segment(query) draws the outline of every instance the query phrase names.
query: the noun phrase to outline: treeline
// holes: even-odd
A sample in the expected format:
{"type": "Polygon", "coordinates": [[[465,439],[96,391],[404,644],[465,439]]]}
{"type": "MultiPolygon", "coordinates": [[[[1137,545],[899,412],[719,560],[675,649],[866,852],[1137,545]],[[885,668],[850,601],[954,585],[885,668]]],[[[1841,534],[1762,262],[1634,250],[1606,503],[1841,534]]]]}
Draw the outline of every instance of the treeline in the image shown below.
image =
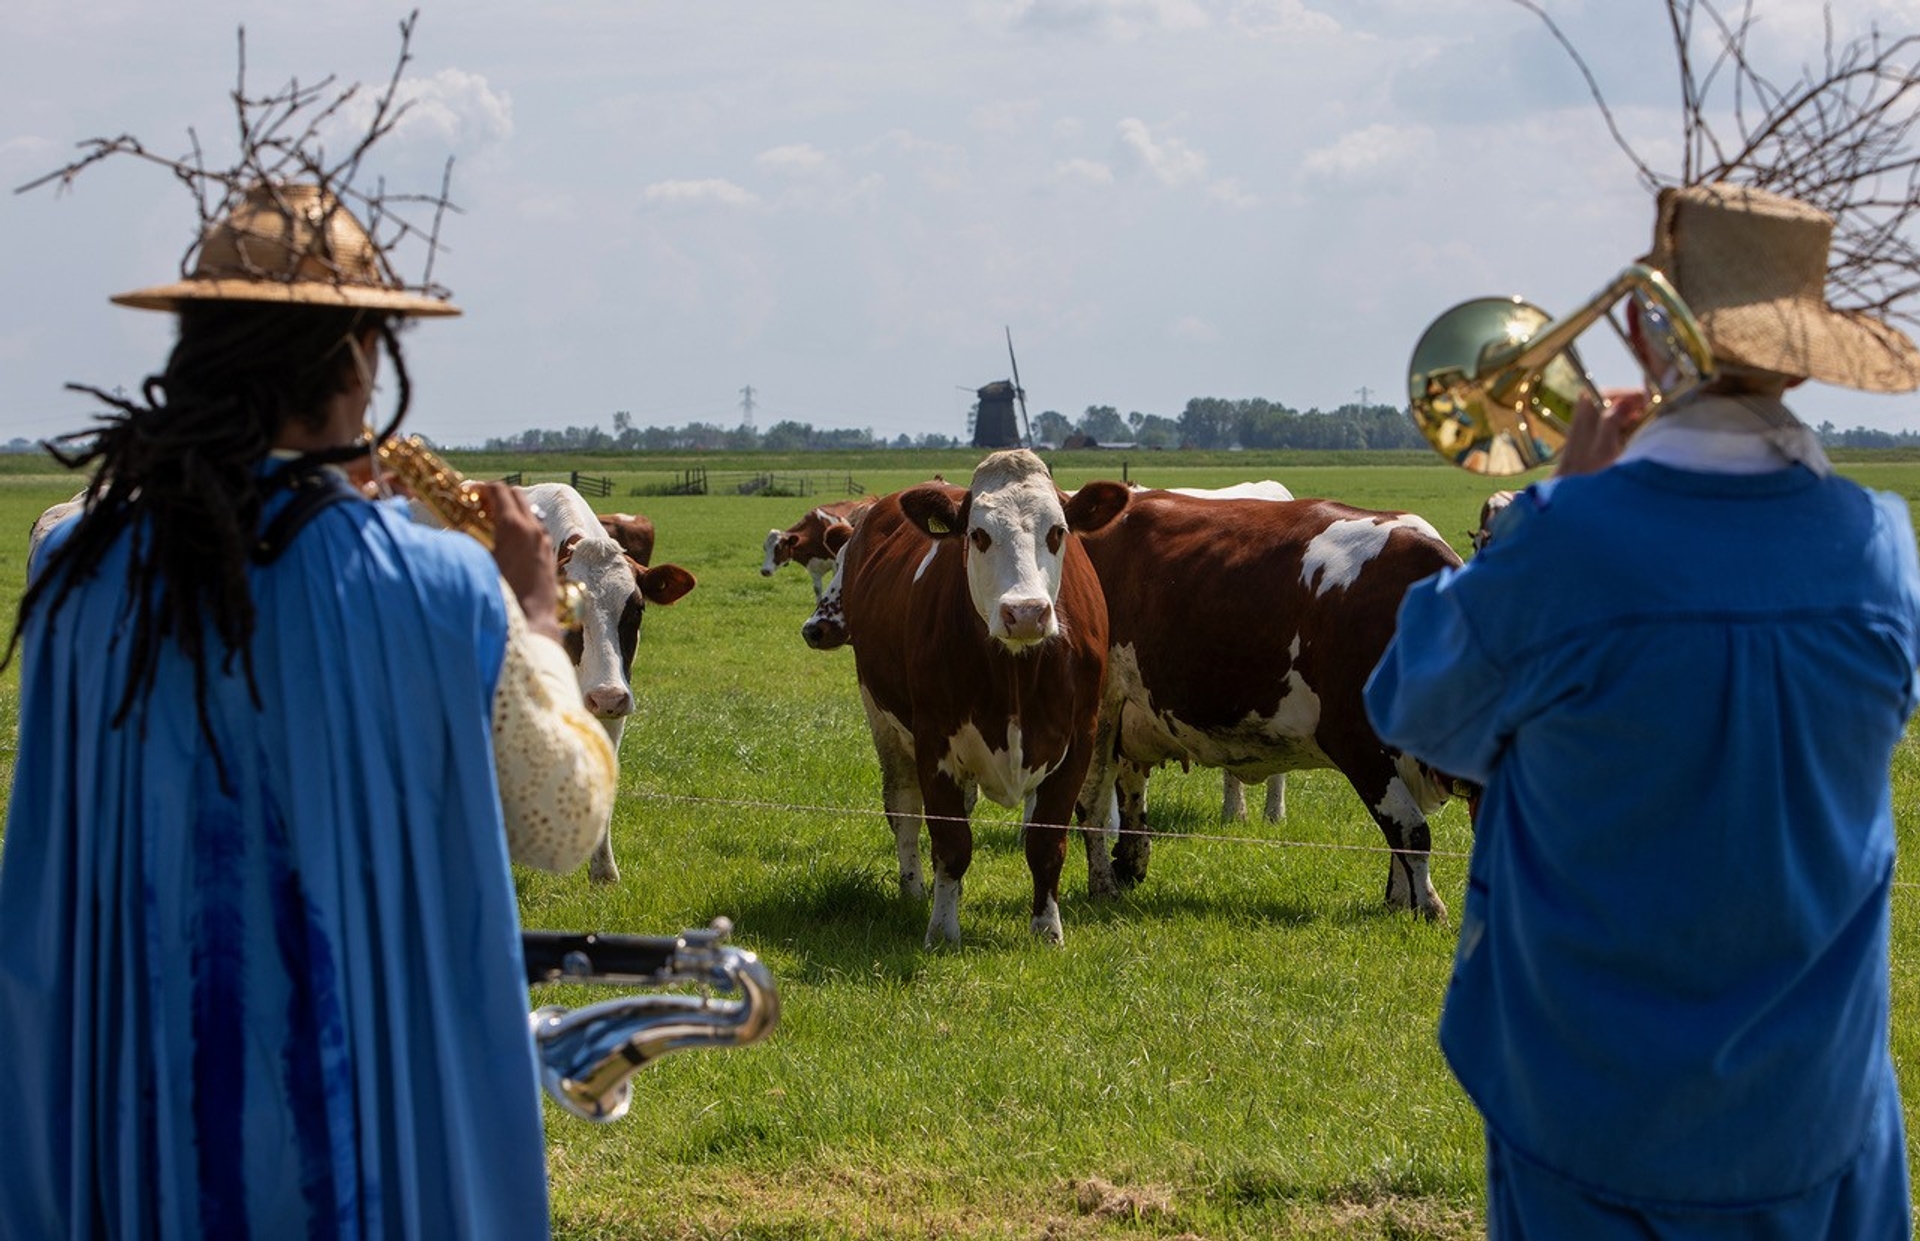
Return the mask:
{"type": "MultiPolygon", "coordinates": [[[[1114,406],[1089,406],[1077,419],[1049,409],[1033,418],[1032,436],[1042,447],[1065,448],[1131,446],[1145,449],[1372,450],[1420,448],[1426,445],[1404,410],[1390,406],[1350,404],[1328,412],[1315,408],[1303,412],[1266,399],[1193,398],[1177,416],[1131,412],[1122,416],[1114,406]]],[[[971,414],[965,436],[935,434],[883,436],[868,429],[821,428],[788,419],[761,430],[745,425],[729,428],[699,421],[679,426],[635,427],[625,412],[615,412],[611,432],[596,426],[529,430],[485,441],[484,450],[509,453],[646,452],[795,452],[876,449],[946,449],[967,447],[972,441],[971,414]]],[[[1824,421],[1815,429],[1826,447],[1869,448],[1920,448],[1920,431],[1889,432],[1860,427],[1843,431],[1824,421]]]]}
{"type": "MultiPolygon", "coordinates": [[[[1352,405],[1330,412],[1314,409],[1302,412],[1262,399],[1194,398],[1177,417],[1133,412],[1123,416],[1113,406],[1090,406],[1075,420],[1051,409],[1038,414],[1030,428],[1036,442],[1049,447],[1135,446],[1151,449],[1387,449],[1420,447],[1424,443],[1403,411],[1387,405],[1352,405]]],[[[525,453],[601,451],[735,451],[790,452],[872,449],[940,449],[964,447],[972,442],[971,414],[965,436],[936,434],[883,436],[868,429],[817,428],[809,423],[781,420],[763,430],[744,425],[731,428],[695,421],[681,426],[634,426],[626,412],[615,412],[611,432],[600,427],[535,428],[485,441],[486,451],[525,453]]]]}

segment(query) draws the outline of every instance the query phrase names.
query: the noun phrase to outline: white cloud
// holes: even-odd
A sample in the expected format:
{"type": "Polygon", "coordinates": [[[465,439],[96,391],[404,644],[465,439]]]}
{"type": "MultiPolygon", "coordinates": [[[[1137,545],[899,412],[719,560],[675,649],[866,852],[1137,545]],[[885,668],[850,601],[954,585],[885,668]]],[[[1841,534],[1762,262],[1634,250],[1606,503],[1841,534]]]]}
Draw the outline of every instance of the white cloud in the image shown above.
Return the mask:
{"type": "Polygon", "coordinates": [[[1192,0],[1016,0],[1011,13],[1012,26],[1050,33],[1087,34],[1118,42],[1131,42],[1155,33],[1197,30],[1211,25],[1205,8],[1192,0]]]}
{"type": "Polygon", "coordinates": [[[1398,174],[1433,147],[1435,140],[1433,132],[1423,125],[1397,126],[1381,123],[1350,132],[1331,145],[1311,151],[1304,157],[1301,166],[1304,175],[1337,180],[1363,179],[1383,171],[1398,174]]]}
{"type": "Polygon", "coordinates": [[[832,164],[828,154],[806,142],[772,148],[760,153],[753,159],[756,166],[770,171],[793,176],[810,176],[824,171],[832,164]]]}
{"type": "Polygon", "coordinates": [[[1109,166],[1099,162],[1082,158],[1074,158],[1056,165],[1054,172],[1056,179],[1067,183],[1088,186],[1107,186],[1114,183],[1114,174],[1109,166]]]}
{"type": "Polygon", "coordinates": [[[641,200],[646,203],[667,206],[686,206],[709,205],[738,208],[756,205],[759,200],[752,193],[725,179],[702,179],[698,180],[673,180],[653,183],[642,191],[641,200]]]}
{"type": "Polygon", "coordinates": [[[1235,210],[1246,210],[1259,206],[1260,200],[1237,179],[1225,178],[1216,181],[1209,185],[1207,193],[1210,199],[1235,210]]]}
{"type": "Polygon", "coordinates": [[[1335,34],[1341,31],[1340,23],[1333,17],[1310,9],[1300,0],[1240,0],[1233,8],[1229,21],[1233,28],[1252,37],[1265,38],[1302,34],[1335,34]]]}
{"type": "Polygon", "coordinates": [[[1155,137],[1146,123],[1136,118],[1128,118],[1120,122],[1118,129],[1118,142],[1122,151],[1136,164],[1161,183],[1169,187],[1177,187],[1204,177],[1207,169],[1207,157],[1174,137],[1155,137]]]}

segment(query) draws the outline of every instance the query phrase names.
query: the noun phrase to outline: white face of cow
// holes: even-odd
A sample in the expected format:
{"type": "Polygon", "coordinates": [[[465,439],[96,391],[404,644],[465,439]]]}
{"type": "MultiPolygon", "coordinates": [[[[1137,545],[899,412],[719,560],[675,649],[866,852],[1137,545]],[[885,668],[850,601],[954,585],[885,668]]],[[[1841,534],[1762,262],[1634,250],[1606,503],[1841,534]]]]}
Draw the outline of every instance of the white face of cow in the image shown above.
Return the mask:
{"type": "Polygon", "coordinates": [[[568,639],[569,652],[575,655],[578,677],[586,707],[602,719],[623,718],[633,712],[630,671],[638,641],[644,603],[631,561],[612,539],[586,537],[574,543],[565,561],[565,576],[582,587],[577,650],[572,634],[568,639]]]}
{"type": "Polygon", "coordinates": [[[1055,605],[1060,587],[1068,525],[1058,489],[1047,474],[1000,471],[988,477],[985,465],[975,476],[967,513],[965,560],[969,590],[975,610],[985,622],[990,636],[1012,651],[1026,650],[1060,632],[1055,605]]]}

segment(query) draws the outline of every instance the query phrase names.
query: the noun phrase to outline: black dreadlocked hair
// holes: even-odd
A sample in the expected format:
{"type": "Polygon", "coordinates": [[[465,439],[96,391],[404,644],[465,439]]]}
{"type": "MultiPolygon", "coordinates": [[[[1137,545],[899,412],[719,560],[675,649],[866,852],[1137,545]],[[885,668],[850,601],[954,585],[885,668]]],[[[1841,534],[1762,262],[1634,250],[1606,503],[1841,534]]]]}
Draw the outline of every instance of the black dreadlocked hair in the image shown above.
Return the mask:
{"type": "Polygon", "coordinates": [[[206,707],[209,630],[217,638],[223,675],[239,660],[254,702],[260,704],[249,651],[256,618],[248,574],[264,507],[271,493],[305,471],[364,452],[365,444],[311,453],[270,474],[264,467],[270,448],[288,425],[321,426],[328,400],[346,389],[354,373],[356,338],[377,330],[397,377],[398,405],[387,433],[399,424],[410,402],[410,386],[390,314],[362,309],[214,301],[182,304],[178,338],[163,372],[144,381],[141,401],[74,384],[114,408],[96,428],[45,445],[66,467],[92,469],[82,514],[70,536],[49,554],[22,597],[2,668],[16,653],[28,618],[43,604],[56,616],[77,585],[95,575],[108,549],[123,536],[139,540],[128,566],[125,599],[133,660],[111,723],[118,728],[154,684],[162,645],[171,640],[193,664],[200,727],[220,761],[206,707]]]}

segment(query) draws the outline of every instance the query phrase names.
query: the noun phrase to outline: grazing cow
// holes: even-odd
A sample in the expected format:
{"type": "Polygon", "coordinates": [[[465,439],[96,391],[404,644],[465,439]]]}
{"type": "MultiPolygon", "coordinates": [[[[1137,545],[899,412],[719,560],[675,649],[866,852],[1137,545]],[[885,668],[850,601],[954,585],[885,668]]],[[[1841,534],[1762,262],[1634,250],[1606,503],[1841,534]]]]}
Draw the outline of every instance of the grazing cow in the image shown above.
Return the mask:
{"type": "Polygon", "coordinates": [[[599,520],[607,535],[620,545],[623,551],[641,565],[651,564],[656,529],[650,519],[640,514],[617,513],[613,514],[599,514],[599,520]]]}
{"type": "Polygon", "coordinates": [[[1079,808],[1083,822],[1120,781],[1121,830],[1107,874],[1090,851],[1090,885],[1098,892],[1143,878],[1151,848],[1134,774],[1169,760],[1222,768],[1249,780],[1303,768],[1335,768],[1349,779],[1392,849],[1386,902],[1440,920],[1447,913],[1428,876],[1429,815],[1453,793],[1453,781],[1386,747],[1374,734],[1363,707],[1362,688],[1393,632],[1399,603],[1409,584],[1461,560],[1427,522],[1409,513],[1366,511],[1329,501],[1209,501],[1152,491],[1137,495],[1119,519],[1082,540],[1106,595],[1111,622],[1110,673],[1095,761],[1079,808]]]}
{"type": "Polygon", "coordinates": [[[923,816],[931,843],[933,899],[925,943],[958,940],[961,884],[973,852],[968,810],[970,785],[999,804],[1026,810],[1025,852],[1034,883],[1030,930],[1048,942],[1062,942],[1059,882],[1074,803],[1090,764],[1107,653],[1106,606],[1079,539],[1124,509],[1129,494],[1122,484],[1094,484],[1066,498],[1032,452],[1012,450],[991,454],[978,466],[966,491],[936,482],[879,499],[846,541],[842,573],[834,581],[846,617],[839,635],[852,635],[857,679],[879,759],[886,815],[895,832],[903,893],[924,896],[918,844],[923,816]]]}
{"type": "Polygon", "coordinates": [[[1470,534],[1471,544],[1476,555],[1483,550],[1493,536],[1495,522],[1517,496],[1513,490],[1500,490],[1492,494],[1484,501],[1480,511],[1478,525],[1470,534]]]}
{"type": "Polygon", "coordinates": [[[826,576],[834,570],[835,554],[827,545],[827,532],[844,526],[848,534],[873,502],[872,497],[833,502],[812,509],[796,523],[785,530],[769,530],[764,541],[764,557],[760,572],[764,576],[770,576],[781,566],[790,562],[799,563],[811,575],[816,602],[823,596],[826,576]]]}
{"type": "MultiPolygon", "coordinates": [[[[521,490],[542,521],[558,553],[558,564],[564,577],[579,586],[578,623],[566,636],[566,647],[575,667],[585,705],[601,722],[618,752],[625,721],[634,708],[631,674],[646,603],[672,604],[696,586],[693,575],[677,565],[646,566],[629,556],[606,532],[588,503],[568,484],[529,485],[521,490]]],[[[591,881],[604,883],[617,882],[619,874],[605,830],[588,867],[591,881]]]]}

